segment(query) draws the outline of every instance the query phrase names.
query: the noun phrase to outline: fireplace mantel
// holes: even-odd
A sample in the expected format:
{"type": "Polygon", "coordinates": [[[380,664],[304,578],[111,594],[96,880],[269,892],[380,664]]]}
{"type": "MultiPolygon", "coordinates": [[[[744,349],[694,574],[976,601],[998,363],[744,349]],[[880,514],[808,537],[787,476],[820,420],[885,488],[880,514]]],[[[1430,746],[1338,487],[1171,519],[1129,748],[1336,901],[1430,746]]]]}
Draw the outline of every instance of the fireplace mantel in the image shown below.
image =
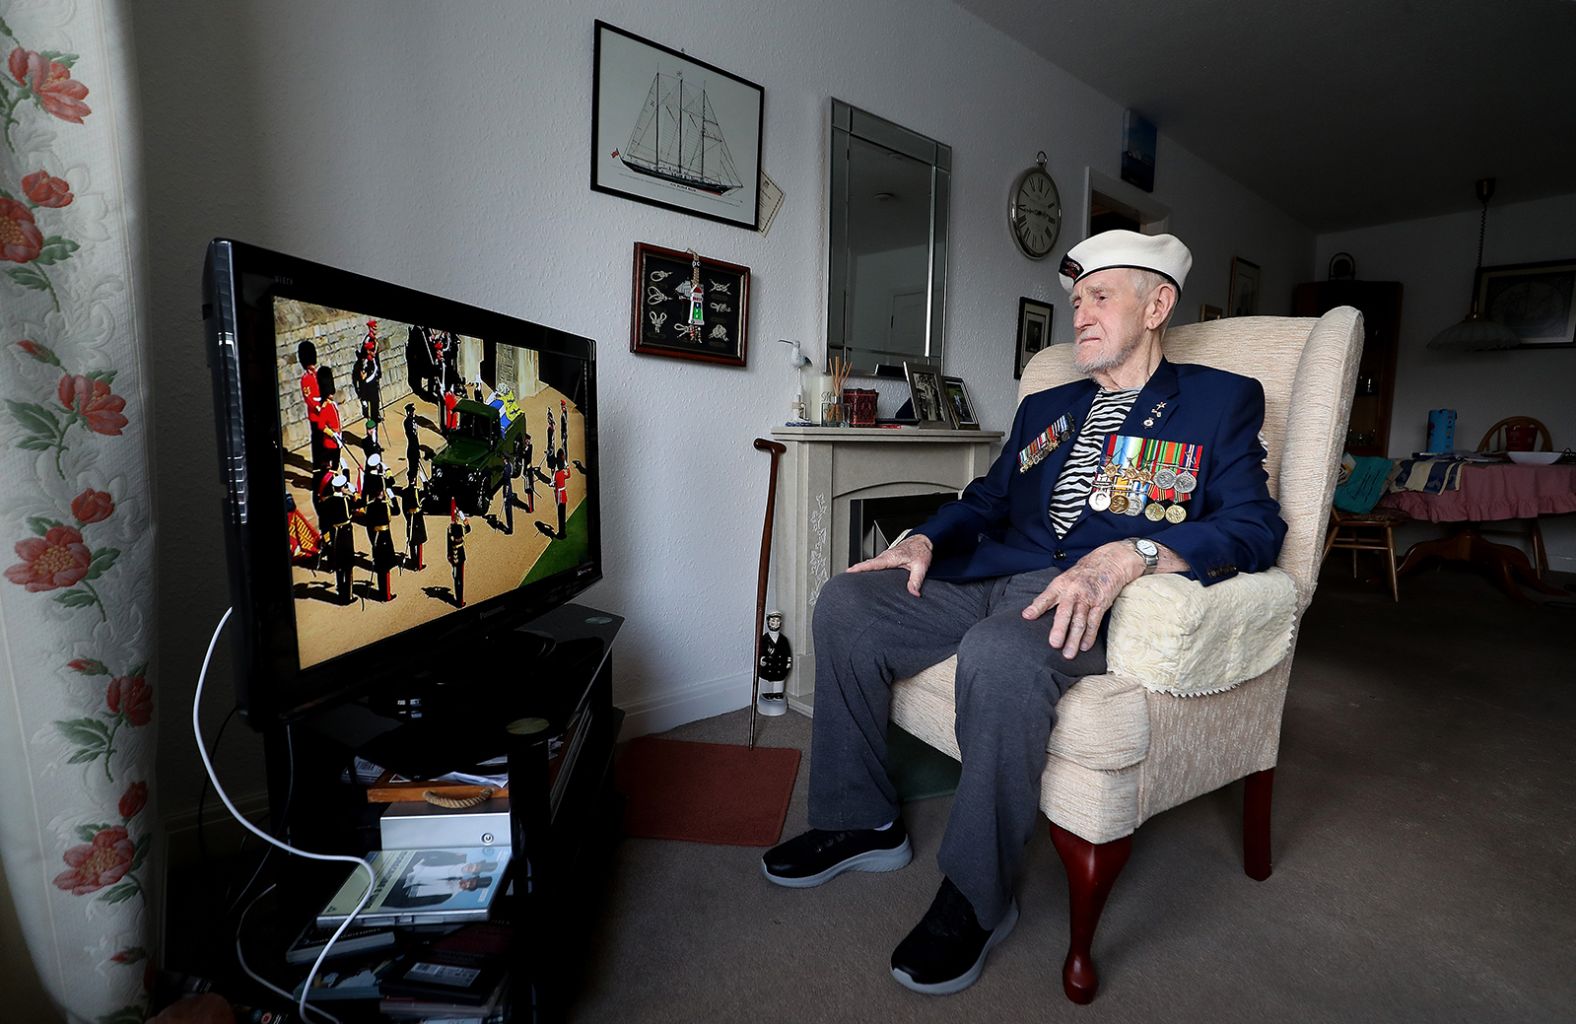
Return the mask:
{"type": "Polygon", "coordinates": [[[940,429],[783,427],[772,431],[772,438],[788,447],[780,475],[777,524],[774,533],[777,605],[785,615],[784,627],[795,655],[793,670],[786,684],[789,706],[808,715],[813,712],[815,671],[810,622],[819,589],[832,574],[848,568],[849,500],[919,494],[942,490],[959,491],[988,468],[1002,433],[940,429]]]}

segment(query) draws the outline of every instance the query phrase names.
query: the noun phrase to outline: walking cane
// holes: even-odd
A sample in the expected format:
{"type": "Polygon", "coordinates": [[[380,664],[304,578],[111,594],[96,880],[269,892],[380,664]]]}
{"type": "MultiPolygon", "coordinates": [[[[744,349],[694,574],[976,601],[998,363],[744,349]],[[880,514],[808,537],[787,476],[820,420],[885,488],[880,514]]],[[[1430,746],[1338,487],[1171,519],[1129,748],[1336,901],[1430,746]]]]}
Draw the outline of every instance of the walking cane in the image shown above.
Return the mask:
{"type": "Polygon", "coordinates": [[[763,438],[753,440],[753,446],[756,450],[769,453],[771,458],[768,490],[759,560],[756,609],[754,629],[754,656],[751,667],[752,697],[750,704],[749,737],[748,748],[753,749],[756,723],[762,631],[764,626],[765,604],[772,539],[778,459],[786,450],[785,445],[763,438]]]}

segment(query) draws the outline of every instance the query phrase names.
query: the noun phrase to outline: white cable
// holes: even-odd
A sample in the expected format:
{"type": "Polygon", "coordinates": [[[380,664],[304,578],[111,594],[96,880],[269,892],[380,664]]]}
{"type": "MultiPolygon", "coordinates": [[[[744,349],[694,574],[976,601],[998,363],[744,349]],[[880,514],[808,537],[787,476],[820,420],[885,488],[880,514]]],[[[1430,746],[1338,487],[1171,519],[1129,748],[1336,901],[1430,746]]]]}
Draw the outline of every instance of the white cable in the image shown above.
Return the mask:
{"type": "MultiPolygon", "coordinates": [[[[251,969],[245,957],[241,936],[247,917],[255,905],[266,895],[277,887],[277,883],[271,883],[249,902],[243,910],[238,920],[235,941],[235,950],[237,961],[244,972],[255,982],[288,1000],[294,999],[295,995],[272,983],[251,969]]],[[[313,1012],[320,1014],[335,1024],[343,1024],[338,1018],[315,1006],[313,1012]]],[[[309,991],[309,987],[302,992],[309,991]]]]}
{"type": "MultiPolygon", "coordinates": [[[[317,853],[301,850],[280,841],[255,826],[241,814],[221,785],[202,738],[199,717],[200,704],[209,664],[218,639],[234,609],[228,607],[216,626],[201,666],[192,705],[192,728],[197,748],[216,794],[235,819],[246,829],[264,841],[289,853],[317,861],[351,863],[366,870],[369,881],[367,888],[354,910],[334,932],[313,964],[304,982],[297,1005],[304,1022],[307,1017],[307,999],[313,981],[334,943],[365,907],[376,885],[376,873],[366,860],[356,856],[317,853]]],[[[252,973],[241,957],[243,970],[269,989],[289,999],[292,995],[252,973]]],[[[311,1011],[339,1024],[338,1019],[317,1007],[311,1007],[311,1011]]],[[[244,914],[237,928],[237,950],[239,955],[241,926],[244,922],[244,914]]]]}

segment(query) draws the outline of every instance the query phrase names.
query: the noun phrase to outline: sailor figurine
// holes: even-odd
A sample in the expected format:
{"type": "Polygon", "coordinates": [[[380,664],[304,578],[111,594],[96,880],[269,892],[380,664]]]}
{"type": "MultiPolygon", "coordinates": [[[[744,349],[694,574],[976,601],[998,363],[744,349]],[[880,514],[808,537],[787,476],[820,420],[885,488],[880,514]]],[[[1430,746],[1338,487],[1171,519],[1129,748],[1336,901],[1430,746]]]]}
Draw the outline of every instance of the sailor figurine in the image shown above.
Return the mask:
{"type": "Polygon", "coordinates": [[[775,608],[766,615],[767,632],[762,634],[757,669],[759,680],[757,709],[762,715],[776,716],[786,712],[785,681],[792,669],[793,661],[791,646],[787,637],[781,633],[783,614],[775,608]]]}

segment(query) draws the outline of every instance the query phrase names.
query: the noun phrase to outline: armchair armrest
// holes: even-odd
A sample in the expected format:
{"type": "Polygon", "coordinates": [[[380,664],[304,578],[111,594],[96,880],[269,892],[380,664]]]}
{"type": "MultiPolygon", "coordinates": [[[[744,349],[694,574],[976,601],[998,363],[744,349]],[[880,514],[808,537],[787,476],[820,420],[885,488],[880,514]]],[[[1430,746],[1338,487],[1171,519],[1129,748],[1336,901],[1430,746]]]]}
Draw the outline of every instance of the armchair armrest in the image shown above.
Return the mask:
{"type": "Polygon", "coordinates": [[[1260,573],[1242,574],[1209,587],[1172,573],[1143,577],[1126,587],[1113,605],[1107,640],[1108,673],[1129,678],[1152,690],[1179,696],[1195,696],[1228,690],[1267,671],[1289,654],[1298,608],[1297,589],[1290,575],[1276,567],[1260,573]]]}

